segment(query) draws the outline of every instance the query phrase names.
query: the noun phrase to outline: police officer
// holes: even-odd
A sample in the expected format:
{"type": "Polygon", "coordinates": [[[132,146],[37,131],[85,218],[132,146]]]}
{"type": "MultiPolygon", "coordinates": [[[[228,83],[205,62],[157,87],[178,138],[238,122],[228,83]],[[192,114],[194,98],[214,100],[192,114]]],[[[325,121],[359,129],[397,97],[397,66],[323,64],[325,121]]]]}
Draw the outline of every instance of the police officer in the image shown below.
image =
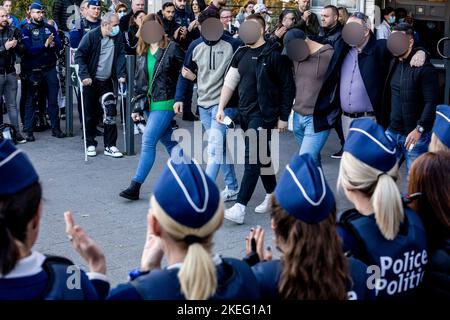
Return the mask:
{"type": "Polygon", "coordinates": [[[119,19],[116,13],[108,12],[103,18],[101,26],[94,29],[87,33],[83,38],[75,55],[75,61],[79,66],[79,76],[82,82],[83,88],[83,95],[85,111],[85,117],[87,152],[87,156],[96,156],[96,151],[97,141],[95,141],[96,130],[96,126],[101,119],[103,112],[104,136],[104,154],[116,158],[122,157],[122,153],[116,148],[117,135],[116,114],[117,116],[116,99],[113,93],[115,84],[119,81],[121,84],[125,82],[126,74],[126,69],[125,52],[122,35],[119,30],[119,19]]]}
{"type": "Polygon", "coordinates": [[[38,237],[40,221],[42,214],[42,191],[38,175],[30,161],[23,151],[16,149],[10,140],[0,140],[0,274],[0,300],[34,300],[38,299],[61,300],[94,300],[105,297],[109,290],[109,283],[106,281],[104,263],[100,263],[105,257],[89,254],[85,255],[86,261],[90,268],[89,279],[85,273],[64,257],[47,256],[33,249],[35,243],[38,237]],[[70,287],[66,284],[73,282],[74,274],[79,274],[79,286],[70,287]]]}
{"type": "Polygon", "coordinates": [[[63,139],[66,135],[60,130],[60,124],[58,114],[59,110],[57,100],[59,86],[58,81],[56,68],[57,54],[62,48],[60,39],[54,27],[44,21],[44,9],[41,3],[33,3],[30,7],[30,13],[31,21],[22,28],[22,40],[24,48],[23,65],[24,70],[27,75],[28,93],[25,110],[25,119],[24,132],[26,132],[26,141],[36,141],[33,132],[33,127],[35,112],[36,99],[39,89],[40,83],[46,83],[47,87],[48,111],[50,117],[52,130],[52,136],[63,139]]]}
{"type": "Polygon", "coordinates": [[[397,160],[395,143],[385,133],[383,128],[370,119],[356,119],[351,124],[341,160],[338,181],[338,186],[342,187],[348,200],[354,204],[355,208],[345,212],[341,215],[338,231],[343,241],[344,250],[368,265],[372,266],[368,284],[375,287],[377,298],[382,299],[388,299],[409,298],[417,293],[417,289],[420,285],[424,274],[424,268],[428,261],[426,236],[424,227],[418,215],[410,209],[403,206],[400,192],[396,183],[399,172],[397,160]]]}
{"type": "Polygon", "coordinates": [[[261,227],[253,228],[246,240],[247,257],[245,259],[250,265],[255,264],[252,268],[258,280],[263,299],[314,300],[365,300],[374,298],[374,292],[366,286],[367,275],[366,270],[367,266],[359,260],[345,257],[344,253],[341,248],[341,243],[336,231],[336,206],[334,197],[324,178],[322,170],[318,168],[312,156],[308,154],[294,156],[284,172],[272,196],[272,218],[271,223],[275,236],[276,247],[281,250],[281,260],[271,260],[271,250],[264,252],[264,231],[261,227]],[[270,260],[262,262],[257,261],[270,260]]]}
{"type": "Polygon", "coordinates": [[[69,38],[71,48],[78,48],[81,40],[86,33],[95,28],[100,26],[101,24],[100,14],[101,10],[101,2],[98,0],[89,0],[87,6],[86,10],[84,10],[84,17],[79,20],[75,21],[72,29],[69,33],[69,38]]]}

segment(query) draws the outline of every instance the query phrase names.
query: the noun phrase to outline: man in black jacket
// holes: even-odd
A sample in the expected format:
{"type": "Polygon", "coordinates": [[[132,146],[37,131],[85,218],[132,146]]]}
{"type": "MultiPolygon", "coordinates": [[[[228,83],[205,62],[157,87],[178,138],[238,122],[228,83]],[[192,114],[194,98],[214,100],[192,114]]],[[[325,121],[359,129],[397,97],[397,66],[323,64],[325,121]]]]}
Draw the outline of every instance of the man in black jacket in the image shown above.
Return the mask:
{"type": "MultiPolygon", "coordinates": [[[[264,41],[265,20],[259,15],[254,14],[247,17],[247,21],[258,24],[260,36],[256,41],[246,40],[248,45],[237,50],[225,79],[220,98],[219,107],[216,117],[217,121],[224,122],[224,109],[236,88],[239,92],[239,110],[241,128],[245,131],[245,170],[236,204],[225,212],[225,218],[239,224],[244,222],[246,206],[254,191],[260,176],[266,191],[265,200],[254,211],[261,213],[268,212],[270,207],[270,196],[276,185],[276,175],[261,172],[262,167],[267,168],[271,167],[271,162],[262,163],[260,148],[268,152],[271,130],[277,128],[281,132],[285,131],[295,95],[295,84],[290,63],[287,58],[281,55],[281,47],[278,42],[270,43],[264,41]],[[249,138],[252,134],[256,135],[257,142],[250,145],[249,138]]],[[[266,162],[270,159],[270,153],[266,162]]]]}
{"type": "Polygon", "coordinates": [[[101,26],[94,29],[87,33],[83,38],[75,55],[75,61],[79,66],[79,76],[82,82],[83,88],[83,95],[85,111],[85,118],[87,150],[88,156],[96,156],[96,151],[97,141],[95,141],[96,127],[102,115],[102,109],[103,107],[104,139],[104,154],[116,158],[123,157],[116,146],[117,132],[116,117],[117,113],[113,91],[113,86],[117,80],[121,83],[124,83],[126,78],[126,66],[124,45],[122,39],[122,35],[119,30],[119,17],[114,13],[108,12],[103,18],[101,26]]]}
{"type": "Polygon", "coordinates": [[[310,0],[298,0],[298,12],[301,19],[295,27],[301,29],[308,35],[318,35],[320,30],[320,26],[318,18],[315,13],[311,11],[310,6],[310,0]]]}
{"type": "MultiPolygon", "coordinates": [[[[360,24],[364,29],[364,36],[360,44],[352,45],[347,44],[342,37],[334,45],[335,52],[329,67],[314,110],[314,130],[318,132],[332,128],[342,113],[343,129],[345,137],[352,120],[357,118],[368,117],[374,119],[386,129],[389,124],[389,108],[384,107],[382,101],[384,84],[386,80],[390,62],[393,56],[387,48],[385,39],[376,40],[375,36],[370,29],[370,22],[367,16],[359,12],[353,14],[348,20],[347,24],[352,22],[360,24]]],[[[411,66],[418,67],[423,65],[426,56],[423,50],[417,50],[410,62],[411,66]]]]}
{"type": "MultiPolygon", "coordinates": [[[[16,135],[15,140],[19,143],[25,143],[26,141],[20,133],[19,127],[17,106],[16,101],[17,89],[18,87],[15,66],[16,54],[16,50],[20,36],[17,30],[9,26],[7,13],[4,8],[0,7],[0,96],[4,97],[5,102],[11,124],[16,128],[16,135]]],[[[0,124],[3,124],[3,113],[0,111],[0,124]]]]}
{"type": "Polygon", "coordinates": [[[320,35],[327,39],[328,42],[333,46],[335,42],[341,38],[342,30],[342,25],[338,22],[339,15],[339,11],[335,6],[331,5],[326,5],[322,10],[321,15],[321,19],[322,25],[320,29],[320,35]]]}
{"type": "Polygon", "coordinates": [[[409,63],[413,54],[416,50],[413,48],[414,42],[413,29],[408,23],[401,23],[394,27],[392,35],[397,32],[404,33],[409,44],[405,52],[392,52],[396,58],[392,60],[389,70],[385,96],[386,98],[386,103],[390,103],[390,123],[387,133],[393,138],[397,145],[397,151],[399,158],[406,159],[406,163],[408,172],[413,161],[422,154],[428,151],[428,146],[431,139],[431,131],[435,118],[435,113],[439,97],[438,77],[435,69],[428,59],[422,67],[418,68],[411,67],[409,63]]]}

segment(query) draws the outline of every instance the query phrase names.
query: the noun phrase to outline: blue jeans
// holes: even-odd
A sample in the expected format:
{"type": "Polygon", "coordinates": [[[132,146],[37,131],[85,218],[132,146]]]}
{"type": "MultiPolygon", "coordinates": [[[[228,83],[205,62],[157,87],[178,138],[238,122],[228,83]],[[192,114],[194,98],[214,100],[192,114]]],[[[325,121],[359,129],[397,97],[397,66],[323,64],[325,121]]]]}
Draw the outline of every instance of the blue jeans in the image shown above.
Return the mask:
{"type": "Polygon", "coordinates": [[[392,138],[396,145],[397,151],[397,158],[401,161],[406,160],[406,163],[408,174],[411,166],[414,160],[424,153],[428,152],[428,147],[431,140],[431,136],[432,132],[427,132],[422,134],[419,140],[411,151],[406,150],[405,143],[407,135],[403,135],[389,129],[385,133],[392,138]]]}
{"type": "Polygon", "coordinates": [[[174,111],[158,110],[146,112],[146,117],[148,118],[146,127],[143,134],[142,141],[141,155],[139,161],[138,167],[135,174],[133,181],[137,182],[142,184],[148,175],[154,163],[156,154],[156,146],[159,140],[165,145],[167,151],[170,155],[174,147],[178,146],[178,143],[172,139],[172,132],[171,121],[174,116],[174,111]]]}
{"type": "Polygon", "coordinates": [[[330,133],[330,130],[321,131],[316,133],[314,130],[313,117],[312,115],[303,116],[294,111],[293,122],[293,129],[294,135],[297,141],[300,146],[299,155],[309,153],[313,158],[317,166],[321,166],[321,160],[320,153],[325,144],[330,133]]]}
{"type": "MultiPolygon", "coordinates": [[[[199,113],[201,122],[208,135],[208,145],[207,147],[208,161],[206,169],[206,173],[212,180],[216,179],[220,168],[223,171],[225,185],[231,190],[238,190],[238,184],[235,173],[233,164],[230,164],[226,157],[227,152],[226,141],[226,137],[227,127],[224,125],[217,122],[215,118],[218,110],[218,104],[209,108],[204,108],[199,105],[199,113]]],[[[226,108],[224,112],[226,116],[234,119],[238,109],[226,108]]]]}
{"type": "Polygon", "coordinates": [[[27,78],[28,92],[25,108],[25,115],[24,132],[29,133],[33,133],[34,119],[36,109],[38,89],[45,82],[47,86],[48,112],[50,117],[51,125],[53,130],[60,129],[60,123],[58,115],[59,111],[57,100],[59,85],[57,75],[56,66],[48,70],[40,72],[31,72],[27,78]]]}

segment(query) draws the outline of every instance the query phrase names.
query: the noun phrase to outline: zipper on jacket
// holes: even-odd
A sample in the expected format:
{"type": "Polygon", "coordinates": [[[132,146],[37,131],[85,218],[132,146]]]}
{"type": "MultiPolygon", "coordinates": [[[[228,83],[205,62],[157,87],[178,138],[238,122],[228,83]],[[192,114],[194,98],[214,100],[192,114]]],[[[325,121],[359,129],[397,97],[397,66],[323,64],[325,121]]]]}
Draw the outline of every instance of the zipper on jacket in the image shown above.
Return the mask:
{"type": "Polygon", "coordinates": [[[210,47],[210,54],[209,65],[209,69],[212,70],[212,46],[208,46],[210,47]]]}

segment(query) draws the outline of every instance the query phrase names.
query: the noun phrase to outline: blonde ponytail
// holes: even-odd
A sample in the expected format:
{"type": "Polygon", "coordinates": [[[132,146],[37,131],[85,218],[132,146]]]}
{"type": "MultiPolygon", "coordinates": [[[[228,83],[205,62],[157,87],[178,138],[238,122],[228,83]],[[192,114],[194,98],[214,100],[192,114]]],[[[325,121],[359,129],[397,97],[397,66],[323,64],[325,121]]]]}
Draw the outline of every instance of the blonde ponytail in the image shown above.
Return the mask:
{"type": "Polygon", "coordinates": [[[378,226],[383,236],[388,240],[393,240],[396,236],[399,230],[401,221],[402,223],[404,218],[403,206],[399,190],[393,178],[387,173],[382,173],[378,178],[374,191],[371,198],[371,202],[375,213],[375,218],[378,226]]]}
{"type": "Polygon", "coordinates": [[[400,192],[394,179],[398,178],[398,164],[385,173],[370,166],[360,161],[348,152],[344,152],[341,160],[338,181],[338,188],[342,187],[348,190],[357,190],[365,194],[370,197],[373,210],[374,210],[376,223],[382,234],[387,240],[391,240],[395,238],[398,232],[400,225],[404,218],[404,215],[400,192]]]}
{"type": "Polygon", "coordinates": [[[182,292],[187,300],[205,300],[211,297],[216,292],[217,286],[217,282],[216,267],[209,252],[205,249],[203,245],[199,243],[195,243],[188,246],[187,253],[182,266],[178,274],[182,292]]]}

